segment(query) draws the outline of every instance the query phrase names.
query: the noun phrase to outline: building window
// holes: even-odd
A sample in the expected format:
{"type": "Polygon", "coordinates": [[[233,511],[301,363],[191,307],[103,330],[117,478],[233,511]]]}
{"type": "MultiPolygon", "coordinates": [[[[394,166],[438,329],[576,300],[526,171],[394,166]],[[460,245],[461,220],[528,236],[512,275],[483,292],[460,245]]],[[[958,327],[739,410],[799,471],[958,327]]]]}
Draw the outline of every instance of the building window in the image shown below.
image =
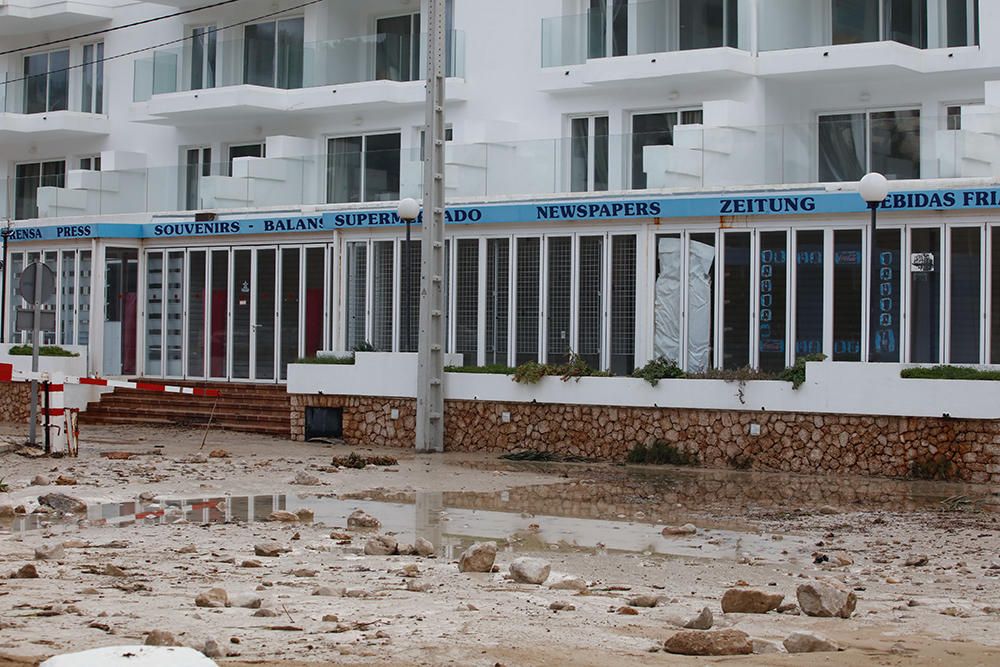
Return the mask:
{"type": "Polygon", "coordinates": [[[229,146],[228,151],[227,173],[228,177],[233,175],[233,163],[235,159],[246,157],[262,158],[266,156],[265,144],[261,143],[253,143],[255,144],[233,145],[229,146]]]}
{"type": "Polygon", "coordinates": [[[328,203],[343,203],[369,201],[390,201],[399,199],[401,138],[399,133],[332,138],[328,144],[328,203]]]}
{"type": "Polygon", "coordinates": [[[965,363],[976,364],[980,363],[980,340],[982,309],[981,300],[982,289],[981,231],[978,227],[951,228],[950,253],[950,311],[949,362],[954,363],[965,363]]]}
{"type": "Polygon", "coordinates": [[[716,237],[714,233],[690,234],[688,251],[687,302],[687,371],[694,373],[706,372],[713,365],[715,314],[716,237]]]}
{"type": "Polygon", "coordinates": [[[629,0],[590,0],[590,7],[588,15],[588,58],[603,58],[609,56],[622,56],[628,54],[629,13],[629,0]]]}
{"type": "Polygon", "coordinates": [[[81,111],[88,113],[103,114],[104,80],[104,46],[103,41],[95,44],[84,45],[83,50],[82,85],[82,96],[81,111]]]}
{"type": "Polygon", "coordinates": [[[547,347],[546,362],[551,364],[556,363],[563,363],[567,360],[570,350],[571,297],[572,287],[572,237],[548,237],[547,242],[547,310],[546,315],[547,347]]]}
{"type": "Polygon", "coordinates": [[[457,240],[455,298],[455,352],[463,356],[463,365],[474,366],[478,364],[478,351],[479,273],[479,239],[461,239],[457,240]]]}
{"type": "Polygon", "coordinates": [[[354,351],[367,342],[367,305],[366,301],[367,291],[367,242],[347,242],[345,252],[345,305],[344,309],[345,325],[345,350],[354,351]]]}
{"type": "Polygon", "coordinates": [[[69,89],[69,49],[46,53],[35,54],[24,57],[24,113],[28,114],[49,112],[68,109],[69,89]]]}
{"type": "Polygon", "coordinates": [[[406,15],[377,19],[376,24],[375,80],[412,81],[420,76],[420,13],[406,15]]]}
{"type": "Polygon", "coordinates": [[[206,289],[207,283],[207,254],[205,250],[190,251],[188,258],[188,278],[187,282],[188,304],[186,316],[187,324],[187,376],[205,377],[205,351],[209,296],[206,289]]]}
{"type": "Polygon", "coordinates": [[[786,367],[787,338],[786,334],[788,294],[787,289],[787,235],[785,231],[760,232],[758,255],[758,286],[759,290],[758,315],[758,366],[762,371],[777,372],[786,367]]]}
{"type": "Polygon", "coordinates": [[[611,244],[610,369],[613,375],[630,375],[635,368],[636,287],[636,254],[637,244],[636,235],[612,235],[611,244]]]}
{"type": "Polygon", "coordinates": [[[795,357],[819,354],[823,353],[824,311],[824,232],[820,230],[801,230],[796,232],[795,285],[795,357]]]}
{"type": "Polygon", "coordinates": [[[631,160],[631,189],[647,189],[647,177],[644,161],[644,147],[649,146],[673,145],[673,129],[676,125],[699,124],[703,122],[703,114],[701,109],[680,111],[632,114],[631,160]]]}
{"type": "Polygon", "coordinates": [[[394,275],[394,241],[377,241],[372,244],[372,262],[373,266],[372,275],[372,337],[371,342],[377,351],[390,352],[394,350],[393,341],[393,301],[395,292],[394,275]]]}
{"type": "Polygon", "coordinates": [[[920,114],[919,110],[889,111],[823,115],[818,119],[819,165],[819,182],[841,182],[858,180],[868,171],[878,171],[890,179],[920,179],[920,114]]]}
{"type": "Polygon", "coordinates": [[[190,90],[214,88],[216,84],[217,29],[213,26],[201,26],[192,28],[190,44],[190,90]]]}
{"type": "Polygon", "coordinates": [[[248,25],[244,27],[244,84],[285,89],[302,88],[303,82],[304,45],[304,18],[298,17],[271,22],[248,25]]]}
{"type": "Polygon", "coordinates": [[[101,158],[99,154],[95,156],[87,156],[79,158],[79,169],[89,171],[101,171],[101,158]]]}
{"type": "Polygon", "coordinates": [[[738,0],[683,0],[679,5],[678,37],[680,50],[715,48],[725,46],[738,48],[738,0]]]}
{"type": "Polygon", "coordinates": [[[874,312],[874,322],[869,325],[872,330],[870,345],[869,361],[897,363],[900,359],[900,350],[901,288],[900,274],[901,268],[900,229],[878,229],[876,235],[876,282],[877,302],[874,312]]]}
{"type": "Polygon", "coordinates": [[[38,218],[37,195],[38,187],[65,187],[66,162],[62,160],[37,163],[18,164],[15,168],[15,219],[38,218]]]}
{"type": "Polygon", "coordinates": [[[941,230],[936,228],[918,228],[910,230],[910,308],[909,312],[910,330],[910,361],[916,363],[938,363],[940,359],[941,273],[941,230]]]}
{"type": "Polygon", "coordinates": [[[401,277],[399,290],[400,312],[400,352],[416,352],[418,347],[419,331],[419,311],[421,259],[422,249],[420,240],[411,240],[408,245],[405,239],[400,241],[400,273],[401,277]]]}
{"type": "Polygon", "coordinates": [[[745,232],[724,234],[723,287],[723,369],[737,369],[749,366],[750,362],[751,266],[751,233],[745,232]]]}
{"type": "Polygon", "coordinates": [[[531,361],[538,361],[540,300],[540,284],[541,238],[517,238],[516,243],[516,304],[516,352],[515,364],[519,365],[531,361]]]}
{"type": "Polygon", "coordinates": [[[608,180],[609,168],[609,116],[571,118],[570,163],[570,188],[572,192],[607,191],[609,184],[608,180]]]}
{"type": "Polygon", "coordinates": [[[831,11],[832,43],[836,45],[881,41],[895,41],[918,48],[927,48],[927,0],[832,0],[831,11]]]}
{"type": "Polygon", "coordinates": [[[604,236],[580,236],[579,240],[578,255],[578,278],[577,341],[575,352],[593,369],[602,369],[604,297],[604,236]]]}
{"type": "Polygon", "coordinates": [[[947,37],[946,47],[974,46],[979,44],[979,0],[946,0],[945,15],[946,33],[947,37]]]}
{"type": "MultiPolygon", "coordinates": [[[[185,149],[185,195],[184,206],[185,210],[196,210],[201,208],[199,193],[200,178],[211,175],[212,148],[207,147],[185,149]]],[[[231,165],[228,171],[231,175],[231,165]]]]}
{"type": "Polygon", "coordinates": [[[487,366],[495,364],[506,366],[508,362],[509,314],[510,291],[509,280],[510,240],[505,238],[487,239],[486,276],[486,333],[485,349],[487,366]]]}
{"type": "MultiPolygon", "coordinates": [[[[420,129],[419,133],[420,156],[426,155],[426,134],[424,129],[420,129]]],[[[452,142],[454,138],[454,134],[453,127],[449,125],[445,129],[445,142],[452,142]]]]}
{"type": "Polygon", "coordinates": [[[833,361],[861,361],[861,332],[863,313],[863,304],[862,281],[864,260],[862,252],[862,230],[835,230],[834,235],[833,312],[833,361]]]}
{"type": "Polygon", "coordinates": [[[959,104],[955,106],[948,106],[946,109],[946,130],[962,130],[962,108],[959,104]]]}
{"type": "Polygon", "coordinates": [[[990,331],[989,335],[990,349],[990,363],[1000,364],[1000,230],[996,227],[990,227],[990,269],[989,278],[991,282],[990,301],[990,331]]]}

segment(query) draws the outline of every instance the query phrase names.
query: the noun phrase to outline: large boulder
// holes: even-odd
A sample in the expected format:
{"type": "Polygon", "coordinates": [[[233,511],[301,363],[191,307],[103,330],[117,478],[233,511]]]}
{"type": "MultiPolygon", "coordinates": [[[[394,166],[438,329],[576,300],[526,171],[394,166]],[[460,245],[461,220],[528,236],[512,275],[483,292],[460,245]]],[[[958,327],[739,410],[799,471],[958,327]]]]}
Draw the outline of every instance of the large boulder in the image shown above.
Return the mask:
{"type": "Polygon", "coordinates": [[[227,592],[221,588],[213,588],[197,595],[195,599],[195,604],[197,607],[216,608],[220,608],[229,606],[229,600],[227,592]]]}
{"type": "Polygon", "coordinates": [[[386,535],[379,535],[369,538],[365,545],[364,550],[365,555],[385,556],[395,554],[397,549],[397,541],[394,537],[386,535]]]}
{"type": "Polygon", "coordinates": [[[782,642],[788,653],[801,653],[824,652],[838,651],[839,647],[831,641],[812,633],[804,632],[794,632],[782,642]]]}
{"type": "Polygon", "coordinates": [[[697,630],[710,630],[714,623],[714,617],[711,611],[708,607],[704,607],[698,615],[687,620],[684,624],[684,629],[697,630]]]}
{"type": "Polygon", "coordinates": [[[497,550],[496,542],[473,543],[460,557],[459,566],[460,572],[491,572],[495,561],[497,550]]]}
{"type": "Polygon", "coordinates": [[[60,493],[50,493],[38,497],[39,503],[43,506],[49,507],[57,511],[70,514],[85,514],[87,508],[84,502],[76,498],[60,493]]]}
{"type": "Polygon", "coordinates": [[[422,557],[428,557],[436,555],[436,550],[433,543],[422,537],[417,537],[414,544],[414,547],[417,554],[422,557]]]}
{"type": "Polygon", "coordinates": [[[731,588],[725,592],[721,602],[722,612],[727,613],[750,613],[761,614],[777,609],[784,598],[783,594],[747,588],[731,588]]]}
{"type": "Polygon", "coordinates": [[[693,656],[709,656],[750,655],[753,650],[753,644],[749,636],[744,632],[732,629],[702,631],[698,630],[686,630],[678,632],[665,642],[665,650],[670,653],[693,656]]]}
{"type": "Polygon", "coordinates": [[[377,529],[382,525],[378,519],[362,510],[358,509],[348,516],[347,523],[348,529],[377,529]]]}
{"type": "Polygon", "coordinates": [[[841,584],[832,581],[828,582],[815,581],[800,585],[797,589],[797,599],[802,612],[809,616],[850,618],[854,611],[857,603],[857,596],[841,584]]]}
{"type": "Polygon", "coordinates": [[[66,557],[65,550],[61,544],[53,544],[49,545],[43,545],[34,549],[34,556],[36,560],[61,560],[66,557]]]}
{"type": "Polygon", "coordinates": [[[514,582],[541,585],[548,579],[551,569],[550,564],[543,559],[522,557],[515,560],[510,564],[509,571],[514,582]]]}

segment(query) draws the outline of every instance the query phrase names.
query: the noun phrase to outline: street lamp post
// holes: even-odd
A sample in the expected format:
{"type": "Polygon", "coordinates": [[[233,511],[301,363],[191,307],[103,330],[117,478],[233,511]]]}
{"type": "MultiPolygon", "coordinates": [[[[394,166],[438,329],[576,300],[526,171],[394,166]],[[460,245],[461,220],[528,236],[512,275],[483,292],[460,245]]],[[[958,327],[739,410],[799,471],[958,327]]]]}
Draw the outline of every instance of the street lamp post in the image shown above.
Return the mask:
{"type": "Polygon", "coordinates": [[[868,343],[869,351],[869,361],[877,361],[877,327],[879,322],[880,306],[880,296],[878,254],[876,239],[877,213],[879,207],[888,194],[888,180],[880,173],[873,172],[865,175],[859,182],[859,194],[868,206],[871,212],[871,219],[869,239],[869,256],[870,260],[869,285],[870,290],[868,343]]]}
{"type": "Polygon", "coordinates": [[[10,277],[7,269],[8,265],[8,242],[13,233],[13,221],[8,219],[0,233],[2,237],[2,264],[0,264],[0,269],[3,273],[3,290],[0,294],[0,343],[6,342],[7,293],[9,290],[9,286],[8,282],[10,277]]]}
{"type": "Polygon", "coordinates": [[[405,198],[400,201],[398,208],[398,216],[405,222],[405,242],[402,257],[402,291],[401,316],[402,322],[400,351],[409,353],[411,334],[410,326],[411,316],[410,312],[411,278],[410,263],[411,223],[418,218],[420,211],[419,203],[411,198],[405,198]]]}

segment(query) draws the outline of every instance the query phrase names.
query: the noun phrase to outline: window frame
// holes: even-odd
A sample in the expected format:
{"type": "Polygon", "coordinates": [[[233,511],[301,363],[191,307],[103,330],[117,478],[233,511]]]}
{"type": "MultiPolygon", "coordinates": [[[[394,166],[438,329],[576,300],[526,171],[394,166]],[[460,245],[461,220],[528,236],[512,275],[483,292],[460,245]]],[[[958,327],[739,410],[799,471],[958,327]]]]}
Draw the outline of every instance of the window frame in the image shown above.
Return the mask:
{"type": "MultiPolygon", "coordinates": [[[[325,156],[326,177],[324,187],[326,191],[326,203],[330,204],[379,202],[384,200],[369,200],[365,197],[367,188],[367,165],[368,143],[369,137],[394,135],[398,138],[400,147],[398,159],[396,165],[396,175],[402,190],[403,162],[405,148],[402,141],[403,133],[401,129],[394,129],[385,131],[369,131],[361,133],[328,135],[324,137],[326,151],[325,156]],[[332,199],[334,169],[331,163],[331,156],[336,155],[330,152],[331,142],[340,139],[356,139],[361,139],[360,159],[359,198],[356,202],[350,200],[341,202],[332,199]]],[[[402,192],[397,192],[395,199],[399,199],[402,192]]]]}
{"type": "Polygon", "coordinates": [[[876,107],[860,109],[852,108],[841,110],[815,112],[814,117],[814,126],[816,131],[814,143],[816,150],[813,167],[816,182],[846,183],[851,181],[822,181],[819,174],[820,168],[820,147],[819,128],[824,117],[855,115],[863,114],[865,118],[865,163],[862,170],[863,174],[872,171],[872,114],[884,113],[917,112],[918,152],[918,174],[915,179],[927,178],[923,173],[923,158],[922,153],[925,138],[922,131],[925,118],[922,112],[922,105],[918,103],[897,105],[887,107],[876,107]]]}
{"type": "Polygon", "coordinates": [[[648,180],[645,188],[634,188],[635,130],[635,117],[640,116],[666,114],[672,114],[676,116],[676,123],[670,128],[671,138],[671,143],[662,145],[673,145],[674,136],[674,128],[680,125],[685,113],[700,113],[700,123],[682,123],[686,125],[693,125],[704,124],[704,109],[702,105],[696,106],[684,106],[672,108],[658,108],[630,110],[625,113],[627,121],[628,135],[627,150],[625,162],[625,176],[626,190],[649,190],[648,180]]]}

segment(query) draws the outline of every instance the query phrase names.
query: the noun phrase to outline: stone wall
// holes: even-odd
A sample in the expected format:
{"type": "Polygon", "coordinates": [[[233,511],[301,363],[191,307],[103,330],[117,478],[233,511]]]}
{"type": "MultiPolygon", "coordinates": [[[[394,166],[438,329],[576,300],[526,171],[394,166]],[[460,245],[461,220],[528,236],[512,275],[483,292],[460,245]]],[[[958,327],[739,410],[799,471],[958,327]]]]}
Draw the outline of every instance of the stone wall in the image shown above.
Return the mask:
{"type": "MultiPolygon", "coordinates": [[[[30,415],[30,400],[31,392],[29,383],[18,382],[16,383],[0,383],[0,421],[13,422],[27,422],[30,415]]],[[[43,404],[39,402],[39,408],[43,404]]]]}
{"type": "MultiPolygon", "coordinates": [[[[912,476],[915,467],[969,482],[1000,482],[1000,421],[913,417],[867,416],[559,405],[553,404],[456,401],[446,402],[445,447],[451,451],[507,452],[533,450],[622,462],[636,444],[664,441],[696,457],[703,466],[723,468],[730,467],[810,473],[823,472],[891,477],[912,476]],[[759,426],[759,436],[750,433],[759,426]]],[[[343,407],[343,440],[352,445],[411,447],[414,439],[415,402],[411,399],[345,396],[292,395],[292,438],[302,440],[304,432],[304,406],[343,407]],[[392,409],[399,410],[398,419],[391,419],[392,409]]]]}

